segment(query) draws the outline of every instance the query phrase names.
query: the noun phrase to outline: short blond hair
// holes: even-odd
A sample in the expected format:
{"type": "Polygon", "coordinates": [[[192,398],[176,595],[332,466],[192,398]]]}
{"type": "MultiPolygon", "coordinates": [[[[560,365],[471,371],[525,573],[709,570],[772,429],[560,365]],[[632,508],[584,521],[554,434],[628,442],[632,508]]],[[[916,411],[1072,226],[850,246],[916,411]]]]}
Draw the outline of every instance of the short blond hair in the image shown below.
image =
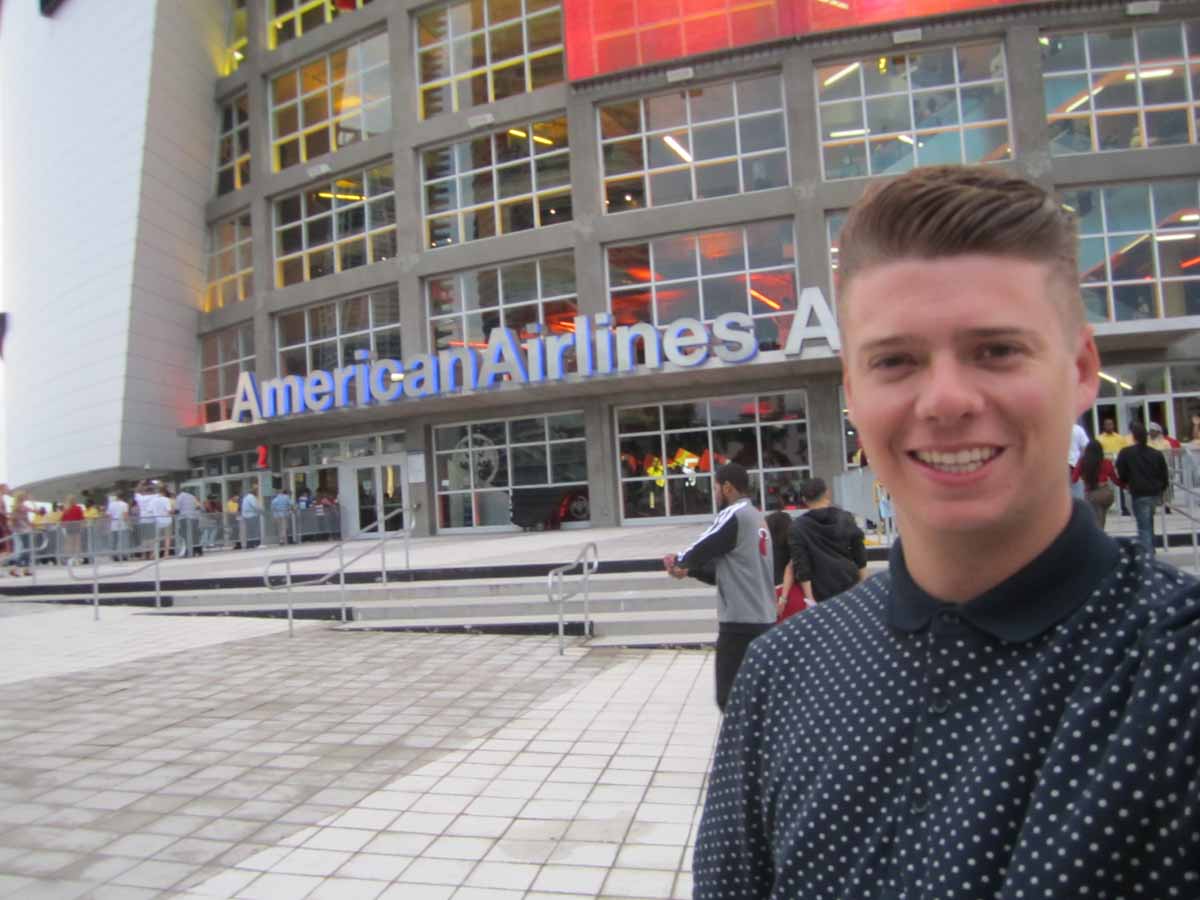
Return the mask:
{"type": "Polygon", "coordinates": [[[993,166],[934,166],[917,168],[897,178],[872,186],[851,210],[839,237],[839,291],[844,297],[853,279],[868,268],[905,259],[933,259],[972,254],[986,254],[1045,263],[1062,287],[1064,322],[1079,328],[1086,321],[1079,287],[1076,220],[1050,192],[1025,179],[993,166]]]}

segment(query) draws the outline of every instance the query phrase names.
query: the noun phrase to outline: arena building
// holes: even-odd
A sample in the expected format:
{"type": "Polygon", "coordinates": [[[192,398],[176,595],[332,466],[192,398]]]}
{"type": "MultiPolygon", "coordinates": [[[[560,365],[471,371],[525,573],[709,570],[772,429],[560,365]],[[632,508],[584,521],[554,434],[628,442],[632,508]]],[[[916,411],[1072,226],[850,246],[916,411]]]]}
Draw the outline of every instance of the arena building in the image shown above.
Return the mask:
{"type": "Polygon", "coordinates": [[[836,314],[837,237],[846,210],[871,182],[925,163],[972,162],[1012,168],[1056,189],[1080,218],[1081,291],[1104,358],[1103,391],[1089,422],[1155,420],[1183,439],[1199,437],[1200,385],[1200,3],[1171,1],[1011,3],[994,0],[456,0],[432,4],[391,0],[68,0],[55,4],[9,1],[0,11],[0,89],[3,93],[6,348],[9,480],[45,493],[164,473],[222,499],[248,486],[338,497],[349,535],[411,503],[417,533],[516,528],[516,524],[637,525],[713,514],[712,469],[727,458],[747,465],[763,508],[790,506],[804,477],[841,473],[857,450],[841,397],[836,314]]]}

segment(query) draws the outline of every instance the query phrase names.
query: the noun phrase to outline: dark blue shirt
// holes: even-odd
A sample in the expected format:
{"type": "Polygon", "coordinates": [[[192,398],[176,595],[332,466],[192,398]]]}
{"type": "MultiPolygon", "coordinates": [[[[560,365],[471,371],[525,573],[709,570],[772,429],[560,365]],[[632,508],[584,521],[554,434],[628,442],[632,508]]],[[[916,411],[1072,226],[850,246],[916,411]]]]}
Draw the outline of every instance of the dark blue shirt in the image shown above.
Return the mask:
{"type": "Polygon", "coordinates": [[[1200,898],[1200,583],[1099,530],[1089,509],[1077,503],[1067,528],[1043,554],[1007,581],[963,606],[940,603],[911,581],[900,545],[892,550],[889,571],[755,639],[737,677],[714,762],[693,865],[696,900],[748,898],[958,898],[1200,898]]]}

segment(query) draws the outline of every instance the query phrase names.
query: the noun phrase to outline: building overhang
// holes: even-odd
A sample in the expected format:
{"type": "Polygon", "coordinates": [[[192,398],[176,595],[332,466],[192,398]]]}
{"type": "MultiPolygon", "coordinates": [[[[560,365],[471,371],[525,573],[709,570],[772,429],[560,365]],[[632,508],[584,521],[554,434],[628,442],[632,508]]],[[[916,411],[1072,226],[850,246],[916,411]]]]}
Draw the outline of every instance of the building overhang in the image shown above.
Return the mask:
{"type": "Polygon", "coordinates": [[[1106,353],[1153,350],[1164,351],[1200,333],[1200,315],[1172,318],[1139,320],[1135,321],[1098,323],[1094,326],[1097,346],[1102,356],[1106,353]]]}

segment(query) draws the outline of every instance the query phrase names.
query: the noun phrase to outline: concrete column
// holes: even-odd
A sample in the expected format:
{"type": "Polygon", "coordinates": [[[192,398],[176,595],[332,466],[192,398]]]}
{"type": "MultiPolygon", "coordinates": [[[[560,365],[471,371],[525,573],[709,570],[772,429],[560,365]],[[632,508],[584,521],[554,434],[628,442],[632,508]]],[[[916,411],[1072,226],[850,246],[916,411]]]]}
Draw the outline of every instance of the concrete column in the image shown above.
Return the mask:
{"type": "Polygon", "coordinates": [[[1053,170],[1048,138],[1044,105],[1041,51],[1038,41],[1039,32],[1037,24],[1014,24],[1007,29],[1005,42],[1006,60],[1011,110],[1010,138],[1018,168],[1027,177],[1048,189],[1053,188],[1053,170]]]}
{"type": "Polygon", "coordinates": [[[811,378],[805,384],[808,402],[808,429],[810,465],[814,476],[824,478],[828,483],[844,469],[842,441],[842,421],[837,378],[829,377],[811,378]]]}
{"type": "Polygon", "coordinates": [[[569,93],[567,106],[568,139],[571,150],[571,173],[573,216],[573,227],[575,234],[574,254],[579,307],[581,313],[590,314],[607,312],[608,304],[603,248],[597,236],[596,223],[604,215],[601,199],[601,176],[598,157],[599,137],[594,104],[589,96],[569,93]]]}
{"type": "Polygon", "coordinates": [[[424,420],[407,420],[405,424],[405,444],[408,466],[408,503],[419,502],[421,508],[412,515],[412,534],[421,537],[433,535],[436,525],[436,511],[435,470],[430,428],[424,420]],[[413,459],[415,454],[422,455],[422,460],[413,459]],[[414,465],[419,462],[423,465],[419,470],[414,465]]]}
{"type": "Polygon", "coordinates": [[[587,437],[587,460],[591,525],[597,527],[606,527],[618,525],[620,520],[614,425],[610,404],[605,400],[584,403],[585,425],[587,437]]]}

